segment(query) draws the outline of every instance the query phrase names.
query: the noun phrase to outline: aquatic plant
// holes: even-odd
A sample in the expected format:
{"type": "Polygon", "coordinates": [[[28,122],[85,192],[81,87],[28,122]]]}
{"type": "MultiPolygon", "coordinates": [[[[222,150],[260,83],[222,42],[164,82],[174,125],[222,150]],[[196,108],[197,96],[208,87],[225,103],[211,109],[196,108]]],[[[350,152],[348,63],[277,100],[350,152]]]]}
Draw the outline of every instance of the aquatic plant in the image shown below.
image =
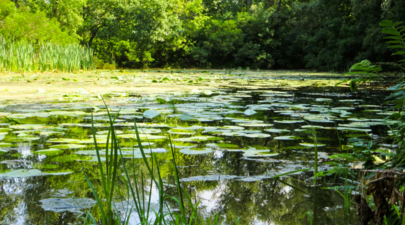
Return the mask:
{"type": "MultiPolygon", "coordinates": [[[[188,194],[181,186],[175,158],[174,146],[169,138],[172,157],[172,161],[178,197],[171,196],[163,190],[163,183],[158,162],[155,154],[150,150],[152,157],[151,161],[149,162],[146,152],[141,142],[140,133],[134,120],[135,137],[137,141],[137,145],[142,155],[143,162],[147,169],[147,174],[144,174],[135,164],[135,153],[133,153],[132,164],[133,174],[130,174],[129,169],[126,165],[114,125],[114,123],[118,116],[119,112],[113,116],[106,106],[109,120],[109,130],[107,135],[107,139],[105,155],[105,169],[104,169],[100,151],[97,142],[93,116],[92,117],[92,129],[98,164],[101,175],[102,192],[98,193],[87,175],[85,174],[88,183],[93,193],[97,203],[97,206],[101,214],[102,225],[128,224],[131,213],[134,209],[137,213],[140,224],[190,224],[193,222],[196,224],[211,224],[211,219],[200,218],[197,209],[200,201],[194,203],[188,194]],[[118,182],[119,177],[124,184],[124,188],[129,197],[135,205],[125,211],[123,219],[116,208],[115,198],[118,196],[129,204],[129,200],[119,193],[118,182]],[[158,189],[159,200],[157,212],[153,210],[155,218],[151,222],[151,196],[153,185],[158,189]],[[177,203],[180,209],[179,213],[169,211],[167,199],[170,199],[177,203]],[[150,183],[148,186],[145,179],[146,175],[150,175],[150,183]],[[121,167],[123,171],[123,175],[118,172],[121,167]],[[106,199],[104,204],[102,200],[102,197],[106,199]],[[168,212],[164,212],[165,207],[168,212]],[[136,174],[135,170],[141,175],[136,174]]],[[[88,212],[86,217],[82,217],[86,224],[96,224],[96,219],[88,212]]],[[[219,219],[218,214],[213,220],[212,224],[217,224],[219,219]]],[[[236,222],[238,225],[239,218],[236,222]]]]}
{"type": "MultiPolygon", "coordinates": [[[[374,65],[368,60],[364,60],[360,62],[353,65],[350,69],[345,75],[360,75],[358,78],[350,80],[350,86],[351,91],[356,91],[358,87],[358,84],[371,81],[379,80],[383,79],[377,73],[382,71],[382,67],[378,65],[374,65]]],[[[402,22],[398,22],[394,23],[390,20],[383,20],[379,25],[383,27],[381,32],[385,34],[391,35],[384,38],[389,39],[386,43],[391,45],[387,48],[394,49],[400,49],[391,55],[405,56],[405,51],[403,50],[405,47],[405,26],[401,26],[402,22]]],[[[401,69],[405,70],[403,66],[397,63],[405,63],[405,59],[401,59],[396,63],[378,63],[383,64],[392,65],[401,69]]],[[[337,85],[349,81],[349,80],[345,80],[335,84],[337,85]]]]}
{"type": "Polygon", "coordinates": [[[51,43],[44,43],[36,44],[25,41],[17,41],[17,42],[6,40],[4,37],[0,36],[0,71],[5,72],[34,72],[43,71],[72,72],[82,69],[86,71],[94,68],[93,51],[89,48],[81,46],[77,44],[68,44],[64,45],[51,43]]]}

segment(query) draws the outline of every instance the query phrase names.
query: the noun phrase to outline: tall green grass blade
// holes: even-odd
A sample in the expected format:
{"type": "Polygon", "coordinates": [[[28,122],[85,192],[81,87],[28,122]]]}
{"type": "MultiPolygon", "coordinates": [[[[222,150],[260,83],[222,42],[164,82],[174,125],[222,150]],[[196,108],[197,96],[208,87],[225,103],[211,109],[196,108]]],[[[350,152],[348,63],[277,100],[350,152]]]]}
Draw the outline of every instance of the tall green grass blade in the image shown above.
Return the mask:
{"type": "Polygon", "coordinates": [[[107,224],[106,218],[107,218],[104,210],[99,197],[98,197],[97,193],[94,188],[91,182],[86,174],[85,173],[85,177],[88,184],[89,184],[90,188],[92,191],[94,195],[99,209],[102,216],[102,220],[103,224],[107,224]]]}
{"type": "Polygon", "coordinates": [[[175,158],[174,147],[172,143],[170,135],[169,134],[169,139],[170,147],[173,159],[172,162],[174,167],[175,179],[176,184],[178,193],[180,198],[180,203],[181,214],[184,215],[185,215],[184,206],[183,196],[182,189],[181,189],[179,177],[178,173],[177,166],[175,158]]]}

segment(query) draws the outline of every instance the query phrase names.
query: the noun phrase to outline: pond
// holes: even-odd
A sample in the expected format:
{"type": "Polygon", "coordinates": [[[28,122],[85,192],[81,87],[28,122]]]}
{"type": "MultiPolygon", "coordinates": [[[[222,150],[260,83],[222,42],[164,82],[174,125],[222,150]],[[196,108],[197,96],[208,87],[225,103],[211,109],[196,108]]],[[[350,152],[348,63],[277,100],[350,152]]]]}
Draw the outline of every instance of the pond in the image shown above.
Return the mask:
{"type": "MultiPolygon", "coordinates": [[[[174,145],[180,180],[192,199],[200,200],[199,212],[209,218],[219,214],[219,220],[224,224],[234,224],[239,217],[241,224],[309,224],[308,219],[301,216],[306,212],[311,212],[317,224],[358,224],[354,206],[347,215],[344,208],[344,198],[336,191],[322,188],[344,185],[345,177],[327,176],[320,178],[314,186],[314,143],[317,143],[318,171],[327,171],[331,169],[330,162],[340,161],[330,155],[348,151],[356,144],[373,140],[383,149],[392,149],[391,143],[377,142],[390,134],[388,125],[394,121],[384,120],[391,112],[386,112],[385,98],[389,93],[381,86],[369,86],[352,93],[347,85],[333,86],[342,77],[337,74],[313,74],[301,72],[193,71],[117,71],[111,75],[112,85],[123,85],[129,82],[145,85],[154,84],[177,85],[179,90],[143,94],[132,90],[110,92],[102,94],[113,116],[118,114],[115,125],[126,163],[142,164],[142,158],[135,141],[134,120],[140,130],[142,144],[156,154],[167,192],[176,195],[169,143],[169,135],[174,145]],[[298,172],[273,178],[292,171],[298,172]],[[181,85],[189,87],[183,90],[181,85]]],[[[94,122],[96,140],[101,148],[105,147],[109,125],[106,107],[100,100],[101,95],[79,87],[76,94],[47,95],[40,90],[42,98],[36,102],[7,103],[0,106],[0,224],[83,224],[83,212],[90,211],[97,216],[97,209],[94,197],[84,175],[85,172],[99,190],[100,178],[91,127],[94,122]]],[[[351,163],[352,170],[361,168],[361,164],[351,163]]],[[[152,193],[152,203],[156,203],[156,195],[152,193]]],[[[355,186],[357,181],[350,180],[355,186]]]]}

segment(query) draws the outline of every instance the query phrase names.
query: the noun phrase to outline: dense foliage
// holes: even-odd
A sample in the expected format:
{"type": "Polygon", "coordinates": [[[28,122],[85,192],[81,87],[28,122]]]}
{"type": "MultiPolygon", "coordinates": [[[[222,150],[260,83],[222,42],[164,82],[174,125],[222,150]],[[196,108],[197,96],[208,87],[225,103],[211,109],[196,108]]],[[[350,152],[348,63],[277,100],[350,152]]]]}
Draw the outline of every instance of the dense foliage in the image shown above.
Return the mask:
{"type": "Polygon", "coordinates": [[[249,0],[243,1],[227,0],[223,1],[205,0],[74,0],[60,1],[0,0],[0,34],[7,38],[37,41],[69,42],[76,41],[94,48],[99,67],[106,63],[115,64],[119,67],[158,67],[247,68],[279,68],[291,69],[302,68],[341,71],[346,71],[355,63],[365,59],[375,62],[398,61],[392,58],[390,49],[386,48],[379,24],[380,20],[405,21],[405,2],[401,0],[249,0]]]}

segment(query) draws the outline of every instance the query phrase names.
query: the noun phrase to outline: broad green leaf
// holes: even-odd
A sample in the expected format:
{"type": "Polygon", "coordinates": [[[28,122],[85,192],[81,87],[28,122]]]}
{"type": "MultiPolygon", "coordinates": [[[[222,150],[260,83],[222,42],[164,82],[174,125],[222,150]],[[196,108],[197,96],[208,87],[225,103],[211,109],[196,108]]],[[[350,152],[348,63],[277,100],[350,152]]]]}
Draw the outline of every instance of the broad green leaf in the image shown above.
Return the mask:
{"type": "Polygon", "coordinates": [[[405,46],[403,45],[394,45],[392,46],[387,47],[389,48],[405,48],[405,46]]]}
{"type": "Polygon", "coordinates": [[[148,110],[143,113],[143,116],[147,118],[151,119],[158,116],[160,113],[155,110],[151,109],[152,110],[148,110]]]}
{"type": "Polygon", "coordinates": [[[5,173],[0,173],[0,177],[13,178],[23,178],[35,176],[39,176],[41,175],[41,171],[36,169],[27,170],[25,169],[17,169],[19,170],[15,170],[5,173]]]}
{"type": "Polygon", "coordinates": [[[399,36],[387,36],[389,37],[384,37],[384,39],[390,39],[401,40],[403,39],[399,36]]]}
{"type": "Polygon", "coordinates": [[[393,24],[394,23],[390,20],[384,20],[380,22],[379,25],[382,26],[392,26],[393,24]]]}
{"type": "Polygon", "coordinates": [[[183,114],[178,118],[183,121],[187,121],[196,119],[196,118],[187,114],[183,114]]]}
{"type": "Polygon", "coordinates": [[[167,102],[167,101],[161,98],[157,98],[156,100],[157,100],[159,104],[166,104],[167,102]]]}
{"type": "Polygon", "coordinates": [[[389,41],[385,43],[396,43],[403,44],[403,42],[399,40],[397,41],[389,41]]]}
{"type": "Polygon", "coordinates": [[[397,30],[393,29],[385,29],[381,31],[382,33],[394,35],[398,35],[399,37],[400,34],[397,30]]]}
{"type": "Polygon", "coordinates": [[[394,28],[395,27],[399,25],[403,23],[401,22],[395,22],[397,23],[393,24],[394,28]]]}
{"type": "Polygon", "coordinates": [[[394,55],[404,55],[405,53],[405,51],[398,51],[398,52],[391,54],[394,55]]]}
{"type": "Polygon", "coordinates": [[[247,109],[244,113],[245,115],[249,116],[253,115],[257,113],[255,110],[251,109],[247,109]]]}

